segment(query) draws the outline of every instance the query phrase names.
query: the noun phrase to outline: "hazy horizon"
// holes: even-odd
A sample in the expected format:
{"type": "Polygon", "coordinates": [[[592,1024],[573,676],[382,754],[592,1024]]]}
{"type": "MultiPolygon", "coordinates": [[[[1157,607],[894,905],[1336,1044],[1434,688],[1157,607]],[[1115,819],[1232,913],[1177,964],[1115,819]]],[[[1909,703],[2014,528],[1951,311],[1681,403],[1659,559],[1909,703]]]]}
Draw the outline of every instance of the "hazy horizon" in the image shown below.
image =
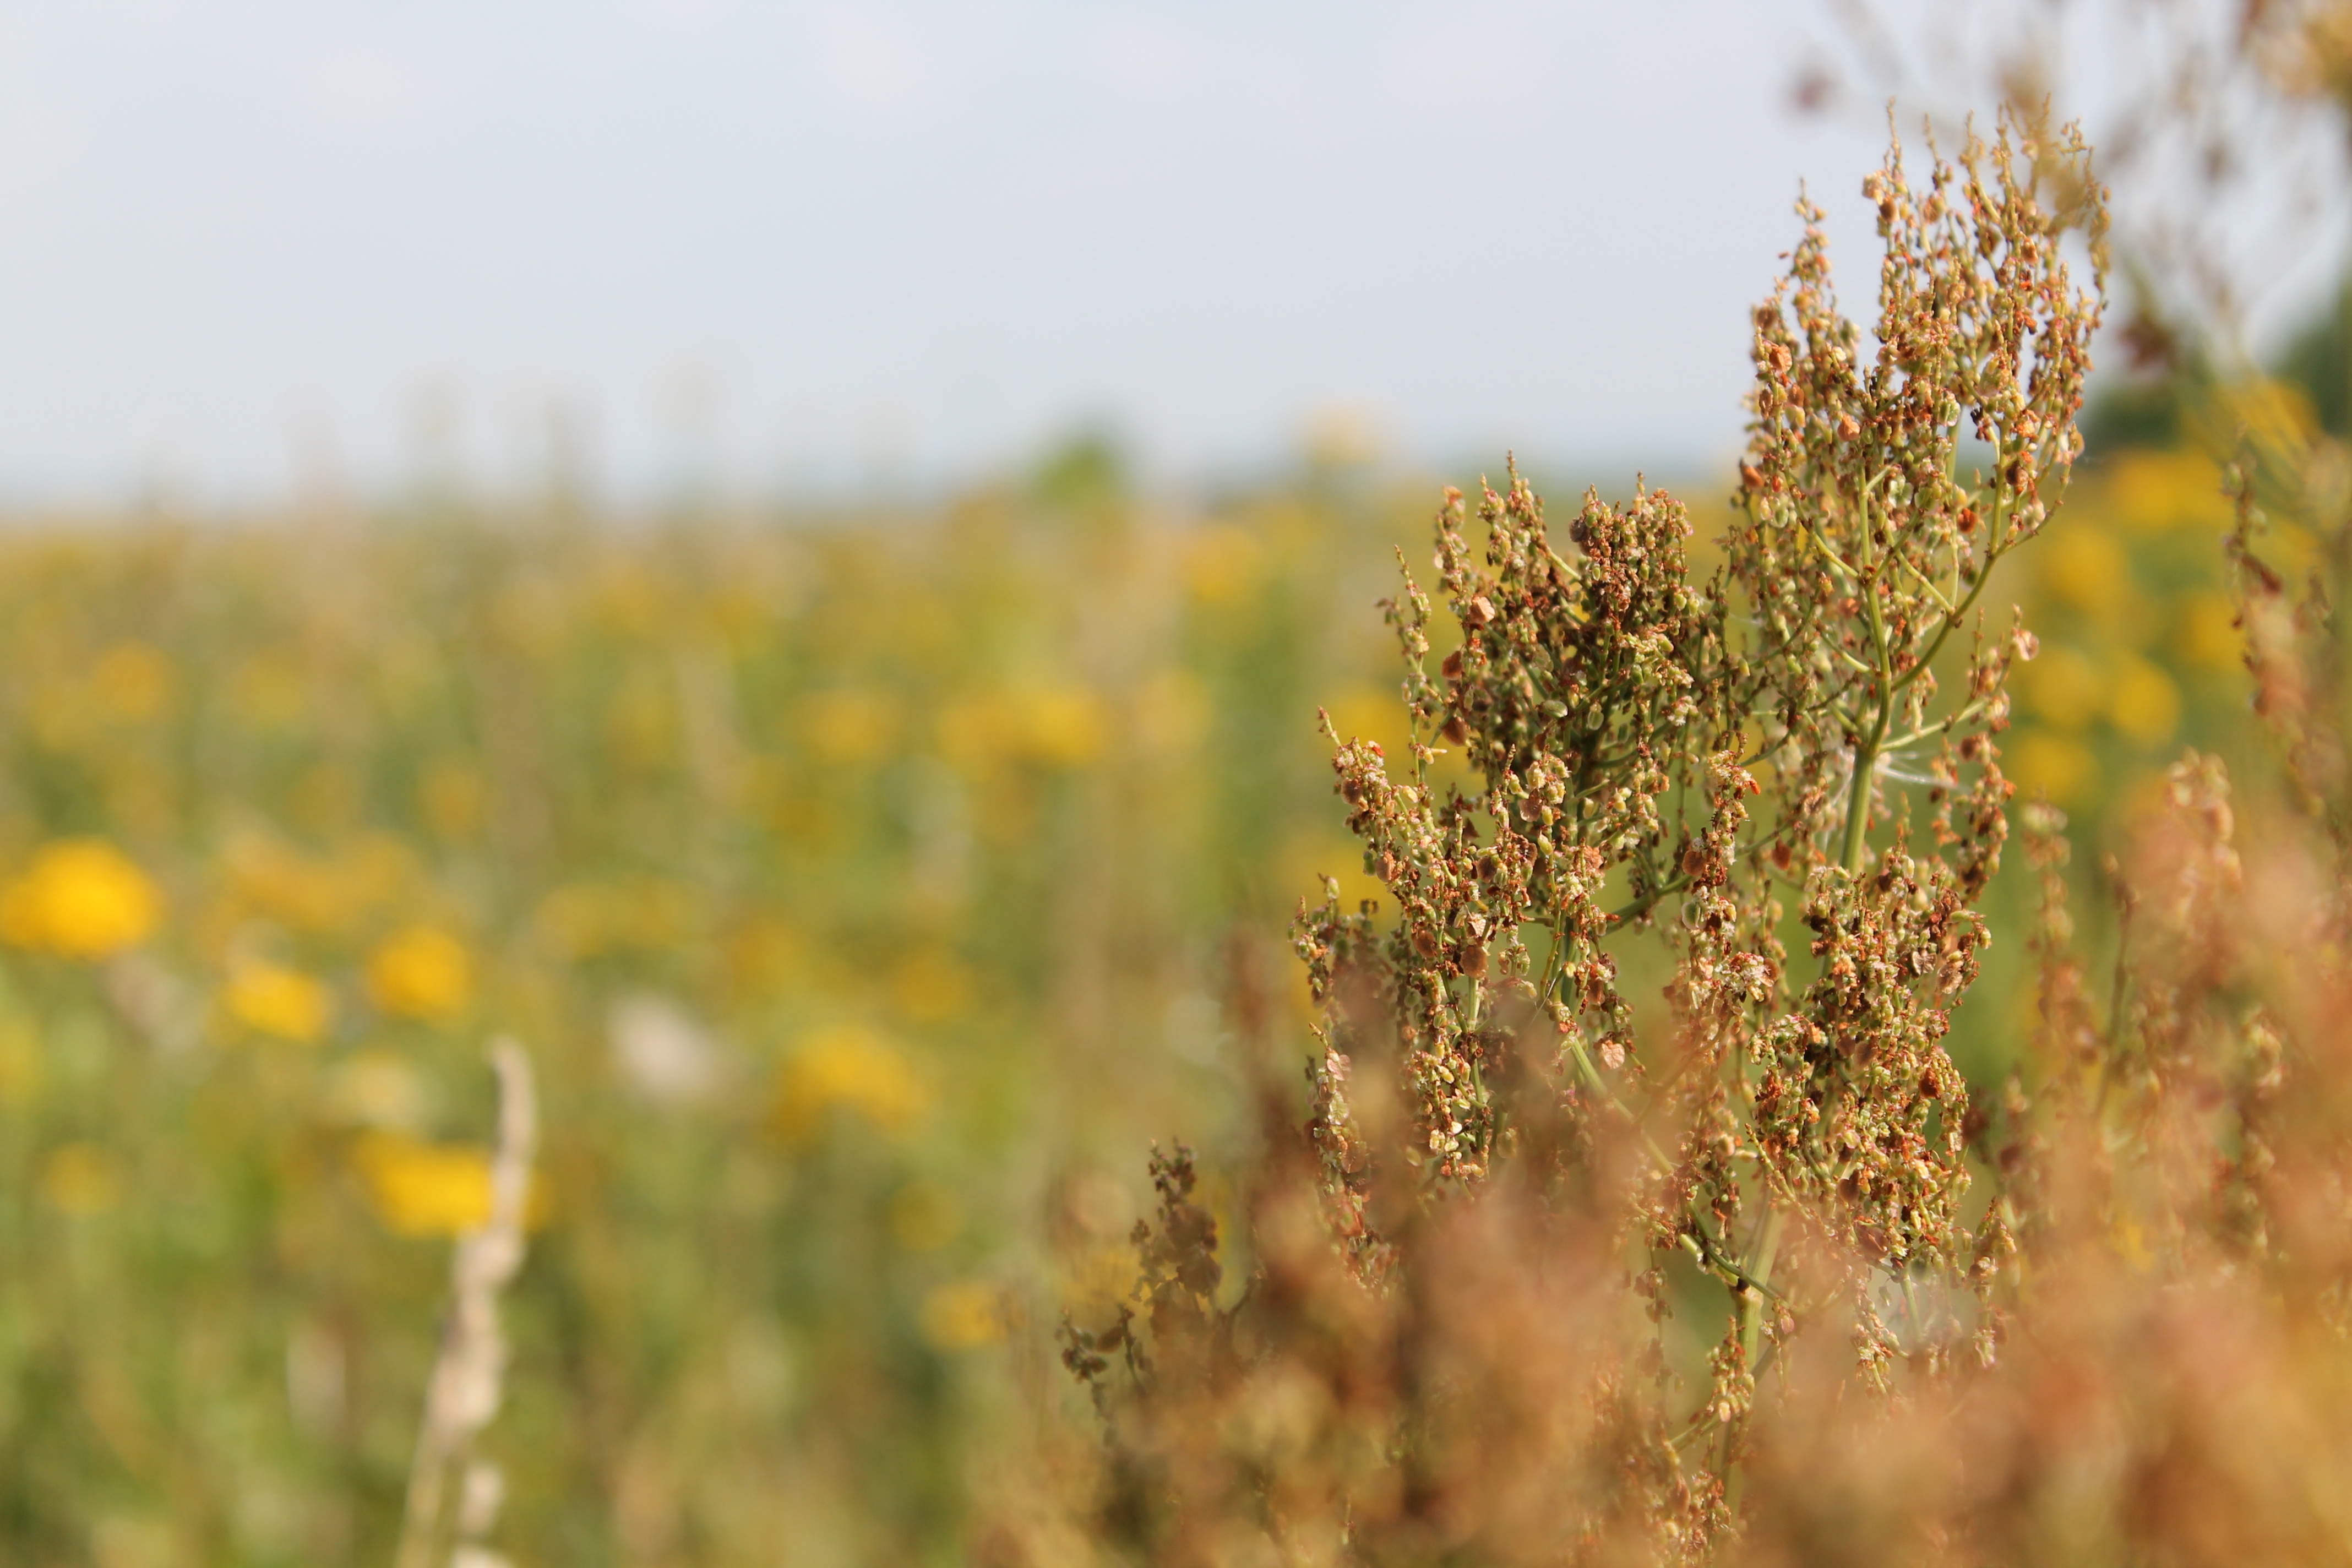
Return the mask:
{"type": "Polygon", "coordinates": [[[115,0],[0,14],[0,495],[95,496],[160,485],[197,496],[276,492],[325,477],[363,489],[439,467],[489,483],[542,464],[555,409],[601,482],[625,491],[684,481],[754,489],[943,482],[1018,466],[1077,428],[1115,430],[1150,473],[1196,476],[1263,468],[1337,410],[1412,462],[1516,447],[1559,459],[1709,459],[1736,443],[1748,301],[1768,288],[1801,179],[1847,208],[1874,141],[1798,120],[1785,106],[1793,56],[1772,42],[1797,7],[1689,0],[1650,9],[1077,4],[779,5],[609,1],[571,5],[115,0]]]}
{"type": "Polygon", "coordinates": [[[609,492],[930,489],[1020,468],[1076,430],[1108,429],[1161,482],[1264,472],[1335,420],[1408,465],[1451,469],[1515,448],[1555,468],[1710,468],[1737,449],[1750,305],[1771,286],[1801,184],[1825,205],[1855,307],[1866,308],[1873,251],[1858,186],[1884,136],[1794,111],[1790,90],[1820,11],[1802,0],[1679,0],[1652,7],[1192,3],[753,5],[725,0],[524,0],[494,8],[341,0],[103,0],[0,14],[0,499],[91,499],[163,489],[197,500],[270,496],[323,484],[370,492],[429,471],[492,488],[544,468],[555,446],[609,492]]]}

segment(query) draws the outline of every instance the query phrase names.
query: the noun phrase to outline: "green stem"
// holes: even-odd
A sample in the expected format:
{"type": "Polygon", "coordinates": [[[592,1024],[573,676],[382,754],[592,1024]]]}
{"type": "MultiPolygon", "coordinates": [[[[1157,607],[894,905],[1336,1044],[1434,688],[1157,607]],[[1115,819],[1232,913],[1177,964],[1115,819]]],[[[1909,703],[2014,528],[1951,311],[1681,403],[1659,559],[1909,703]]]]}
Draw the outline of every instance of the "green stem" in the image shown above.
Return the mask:
{"type": "Polygon", "coordinates": [[[1848,803],[1841,864],[1850,877],[1860,877],[1868,852],[1867,833],[1874,774],[1884,747],[1893,706],[1892,694],[1883,697],[1878,716],[1868,740],[1857,743],[1848,803]]]}
{"type": "Polygon", "coordinates": [[[1875,747],[1857,745],[1847,809],[1845,836],[1840,863],[1851,876],[1857,876],[1866,849],[1867,817],[1870,807],[1872,777],[1876,763],[1875,747]]]}
{"type": "MultiPolygon", "coordinates": [[[[1751,1258],[1744,1267],[1744,1272],[1752,1279],[1769,1280],[1777,1252],[1783,1218],[1781,1211],[1771,1204],[1768,1194],[1766,1214],[1754,1240],[1751,1258]]],[[[1759,1352],[1763,1293],[1752,1289],[1744,1292],[1741,1306],[1741,1342],[1746,1363],[1752,1374],[1759,1352]]]]}
{"type": "MultiPolygon", "coordinates": [[[[1759,1358],[1765,1294],[1753,1287],[1740,1290],[1738,1330],[1743,1369],[1753,1380],[1759,1358]]],[[[1780,1239],[1782,1217],[1780,1211],[1771,1205],[1768,1192],[1766,1214],[1757,1232],[1743,1273],[1758,1282],[1769,1279],[1780,1239]]],[[[1737,1436],[1747,1417],[1725,1425],[1718,1466],[1725,1479],[1725,1500],[1727,1510],[1737,1521],[1743,1490],[1743,1475],[1734,1458],[1737,1436]]]]}
{"type": "Polygon", "coordinates": [[[1877,662],[1878,711],[1868,740],[1857,743],[1850,792],[1842,863],[1850,877],[1859,877],[1867,850],[1867,831],[1874,773],[1888,734],[1899,686],[1893,674],[1885,628],[1875,584],[1867,588],[1865,605],[1877,662]]]}

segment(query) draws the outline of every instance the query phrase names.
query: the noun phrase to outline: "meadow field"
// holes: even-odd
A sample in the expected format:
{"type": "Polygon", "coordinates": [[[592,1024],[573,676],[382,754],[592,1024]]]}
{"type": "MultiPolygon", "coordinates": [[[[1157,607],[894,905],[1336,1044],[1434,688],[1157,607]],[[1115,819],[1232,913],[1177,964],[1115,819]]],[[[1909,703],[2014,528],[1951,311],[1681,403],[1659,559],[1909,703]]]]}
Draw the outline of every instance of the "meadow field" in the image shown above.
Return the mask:
{"type": "MultiPolygon", "coordinates": [[[[1081,443],[1023,478],[919,506],[603,511],[572,499],[439,495],[237,515],[20,515],[0,532],[0,1558],[117,1568],[389,1562],[446,1291],[450,1239],[488,1214],[493,1036],[523,1044],[543,1100],[528,1260],[504,1306],[514,1358],[484,1444],[507,1478],[499,1549],[521,1564],[986,1562],[990,1530],[1060,1448],[1093,1440],[1085,1399],[1057,1361],[1056,1325],[1106,1321],[1130,1286],[1151,1142],[1192,1143],[1214,1208],[1221,1164],[1254,1135],[1238,1085],[1260,1068],[1307,1091],[1308,1004],[1285,926],[1328,874],[1349,900],[1377,891],[1347,833],[1317,720],[1401,747],[1394,647],[1374,602],[1393,589],[1397,546],[1423,572],[1439,481],[1332,457],[1257,487],[1180,504],[1136,492],[1107,449],[1081,443]]],[[[2230,511],[2212,463],[2189,450],[2094,447],[2056,528],[1993,585],[2041,634],[2006,748],[2014,777],[2073,815],[2082,921],[2104,921],[2098,848],[2182,745],[2236,746],[2248,700],[2221,554],[2230,511]]],[[[1997,1094],[2033,1011],[2020,942],[2003,943],[1954,1026],[1953,1054],[1979,1094],[1997,1094]]],[[[1732,479],[1681,480],[1706,561],[1732,479]]],[[[2028,906],[2032,872],[2016,857],[1986,898],[1997,930],[2028,906]]]]}

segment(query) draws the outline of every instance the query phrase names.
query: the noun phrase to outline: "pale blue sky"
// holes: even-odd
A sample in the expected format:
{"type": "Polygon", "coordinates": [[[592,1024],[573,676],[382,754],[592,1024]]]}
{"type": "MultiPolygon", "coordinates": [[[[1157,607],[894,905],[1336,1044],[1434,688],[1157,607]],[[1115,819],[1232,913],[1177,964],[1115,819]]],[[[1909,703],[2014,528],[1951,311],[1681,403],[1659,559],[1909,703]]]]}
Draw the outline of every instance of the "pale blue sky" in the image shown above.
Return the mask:
{"type": "Polygon", "coordinates": [[[1020,460],[1075,425],[1108,420],[1163,475],[1213,473],[1278,459],[1319,409],[1365,410],[1402,457],[1454,463],[1514,446],[1556,459],[1685,463],[1720,458],[1737,446],[1749,303],[1769,285],[1801,178],[1834,208],[1859,304],[1870,272],[1855,190],[1876,139],[1797,120],[1785,106],[1800,26],[1818,13],[1798,0],[1650,0],[1637,5],[1157,0],[821,4],[712,0],[23,0],[0,5],[0,492],[117,491],[161,476],[201,497],[270,491],[318,462],[358,484],[394,479],[415,458],[420,408],[436,398],[467,471],[493,481],[529,461],[551,400],[575,410],[611,485],[662,485],[688,469],[738,485],[951,479],[1020,460]]]}

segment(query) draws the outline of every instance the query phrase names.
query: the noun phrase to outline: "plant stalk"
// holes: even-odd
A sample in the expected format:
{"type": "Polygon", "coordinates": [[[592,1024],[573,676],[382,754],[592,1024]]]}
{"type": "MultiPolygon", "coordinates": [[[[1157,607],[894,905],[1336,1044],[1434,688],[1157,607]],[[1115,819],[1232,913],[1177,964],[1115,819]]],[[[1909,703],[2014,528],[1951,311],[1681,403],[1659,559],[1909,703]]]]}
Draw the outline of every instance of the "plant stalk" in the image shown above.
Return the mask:
{"type": "MultiPolygon", "coordinates": [[[[1751,1286],[1740,1291],[1738,1330],[1743,1368],[1753,1383],[1760,1352],[1762,1317],[1766,1303],[1765,1292],[1751,1286]]],[[[1771,1204],[1767,1194],[1765,1215],[1758,1230],[1743,1271],[1759,1283],[1769,1281],[1780,1234],[1783,1215],[1771,1204]]],[[[1736,1521],[1741,1500],[1744,1477],[1733,1456],[1738,1432],[1750,1416],[1743,1416],[1740,1422],[1726,1424],[1720,1466],[1725,1480],[1725,1502],[1736,1521]]]]}

